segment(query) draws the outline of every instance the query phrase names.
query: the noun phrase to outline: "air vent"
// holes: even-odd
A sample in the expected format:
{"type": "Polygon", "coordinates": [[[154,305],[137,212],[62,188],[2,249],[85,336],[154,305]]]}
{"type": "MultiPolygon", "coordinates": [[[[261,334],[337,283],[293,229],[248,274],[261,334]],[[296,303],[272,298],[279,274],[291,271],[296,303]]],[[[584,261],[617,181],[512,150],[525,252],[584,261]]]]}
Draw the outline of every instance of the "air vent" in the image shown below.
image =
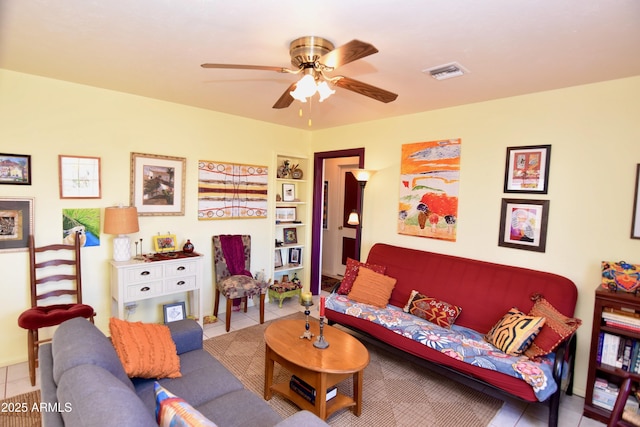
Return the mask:
{"type": "Polygon", "coordinates": [[[455,62],[447,64],[438,66],[423,70],[423,72],[428,74],[432,77],[437,80],[443,80],[455,77],[461,76],[469,72],[459,64],[455,62]]]}

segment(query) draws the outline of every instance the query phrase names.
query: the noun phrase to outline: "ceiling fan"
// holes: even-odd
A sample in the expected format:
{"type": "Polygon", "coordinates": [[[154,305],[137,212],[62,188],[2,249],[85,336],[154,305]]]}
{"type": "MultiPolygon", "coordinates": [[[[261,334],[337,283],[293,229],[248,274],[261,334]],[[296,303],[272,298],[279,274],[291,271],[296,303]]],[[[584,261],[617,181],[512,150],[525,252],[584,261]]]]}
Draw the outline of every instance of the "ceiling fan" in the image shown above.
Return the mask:
{"type": "Polygon", "coordinates": [[[276,102],[272,108],[280,109],[289,107],[295,98],[304,102],[316,93],[319,93],[321,102],[336,91],[330,89],[329,84],[355,92],[385,103],[394,101],[398,95],[380,88],[370,85],[342,75],[330,76],[324,73],[333,71],[341,66],[378,52],[374,46],[368,43],[357,40],[353,40],[337,48],[329,41],[320,37],[306,36],[298,38],[290,43],[290,52],[291,62],[295,69],[271,66],[205,63],[200,66],[206,68],[258,70],[274,71],[279,73],[300,74],[305,75],[297,82],[292,83],[276,102]]]}

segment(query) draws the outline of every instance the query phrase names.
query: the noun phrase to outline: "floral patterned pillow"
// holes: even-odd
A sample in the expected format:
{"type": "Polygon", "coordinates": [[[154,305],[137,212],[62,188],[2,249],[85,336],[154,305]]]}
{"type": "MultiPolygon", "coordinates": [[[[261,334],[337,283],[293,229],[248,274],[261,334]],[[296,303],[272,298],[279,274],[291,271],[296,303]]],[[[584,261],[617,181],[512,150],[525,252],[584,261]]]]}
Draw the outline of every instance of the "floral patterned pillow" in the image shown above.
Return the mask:
{"type": "Polygon", "coordinates": [[[386,270],[386,266],[364,263],[358,261],[350,258],[347,258],[345,273],[344,277],[337,291],[338,294],[346,295],[350,293],[351,289],[356,278],[358,274],[359,269],[361,266],[369,269],[377,273],[381,274],[385,274],[386,270]]]}
{"type": "Polygon", "coordinates": [[[415,290],[413,290],[405,307],[404,311],[427,320],[440,326],[448,329],[452,326],[463,309],[459,307],[422,294],[415,290]]]}

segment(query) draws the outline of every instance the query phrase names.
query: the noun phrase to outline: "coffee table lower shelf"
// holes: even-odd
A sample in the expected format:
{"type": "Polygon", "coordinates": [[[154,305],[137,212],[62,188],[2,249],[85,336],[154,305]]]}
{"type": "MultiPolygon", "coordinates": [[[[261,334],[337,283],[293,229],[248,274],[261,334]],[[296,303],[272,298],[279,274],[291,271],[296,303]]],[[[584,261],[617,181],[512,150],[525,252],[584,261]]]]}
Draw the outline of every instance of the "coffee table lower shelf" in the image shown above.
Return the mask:
{"type": "MultiPolygon", "coordinates": [[[[295,404],[301,409],[307,410],[317,414],[316,406],[298,394],[298,393],[291,389],[288,383],[282,383],[278,384],[271,385],[271,391],[280,394],[295,404]]],[[[350,397],[338,392],[335,397],[326,402],[326,415],[325,419],[331,416],[335,412],[341,409],[355,406],[356,402],[350,397]]]]}

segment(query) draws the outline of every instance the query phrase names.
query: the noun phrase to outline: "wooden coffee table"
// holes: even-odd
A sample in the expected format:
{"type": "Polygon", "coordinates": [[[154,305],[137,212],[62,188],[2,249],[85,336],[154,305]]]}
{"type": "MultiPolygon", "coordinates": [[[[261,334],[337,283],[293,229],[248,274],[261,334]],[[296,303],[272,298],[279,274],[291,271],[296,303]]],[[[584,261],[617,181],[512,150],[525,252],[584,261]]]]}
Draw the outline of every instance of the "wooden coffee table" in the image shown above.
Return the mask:
{"type": "Polygon", "coordinates": [[[282,395],[302,409],[309,410],[325,420],[337,410],[350,407],[356,416],[360,416],[362,408],[363,369],[369,364],[369,353],[362,343],[350,335],[331,326],[324,325],[324,336],[329,345],[327,349],[319,349],[313,346],[319,331],[319,323],[317,319],[310,319],[311,331],[315,336],[310,340],[300,338],[305,329],[305,320],[283,320],[274,322],[268,326],[264,333],[266,348],[264,397],[268,401],[274,392],[282,395]],[[315,406],[306,400],[296,392],[290,389],[289,381],[273,385],[274,364],[276,361],[283,367],[315,388],[316,392],[315,406]],[[326,390],[353,375],[353,397],[341,393],[327,402],[326,397],[326,390]]]}

